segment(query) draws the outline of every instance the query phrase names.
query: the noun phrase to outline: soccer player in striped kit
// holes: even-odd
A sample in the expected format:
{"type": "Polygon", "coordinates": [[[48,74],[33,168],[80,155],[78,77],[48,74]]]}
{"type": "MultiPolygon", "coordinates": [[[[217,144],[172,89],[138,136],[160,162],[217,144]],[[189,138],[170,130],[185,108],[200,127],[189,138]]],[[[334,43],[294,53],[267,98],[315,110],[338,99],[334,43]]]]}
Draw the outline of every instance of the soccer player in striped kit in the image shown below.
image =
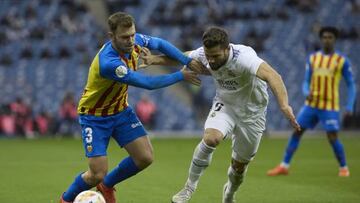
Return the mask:
{"type": "Polygon", "coordinates": [[[350,173],[347,165],[343,146],[338,138],[338,132],[340,128],[339,84],[342,76],[345,80],[348,90],[346,110],[346,114],[352,114],[355,100],[355,83],[353,77],[349,60],[346,57],[335,50],[335,42],[338,35],[338,30],[334,27],[324,27],[320,29],[319,35],[322,45],[322,50],[314,53],[309,56],[306,64],[305,79],[303,85],[303,92],[306,97],[305,104],[300,111],[297,117],[298,122],[301,127],[301,131],[294,131],[289,140],[283,160],[280,165],[268,171],[267,175],[272,176],[283,175],[287,175],[289,171],[290,162],[299,144],[302,134],[309,128],[313,128],[320,121],[326,132],[329,142],[332,147],[340,167],[338,174],[341,177],[349,177],[350,173]]]}
{"type": "Polygon", "coordinates": [[[79,119],[82,129],[82,136],[84,148],[88,162],[88,170],[78,175],[68,189],[61,197],[60,203],[71,203],[79,193],[95,186],[103,195],[107,203],[115,203],[114,185],[127,179],[149,166],[153,160],[152,147],[150,141],[146,135],[146,131],[127,101],[128,95],[128,85],[149,89],[155,89],[165,87],[184,80],[196,85],[201,85],[196,73],[188,70],[182,70],[171,74],[156,76],[147,76],[136,72],[138,65],[138,60],[143,50],[148,53],[145,48],[159,51],[187,66],[194,69],[201,64],[184,55],[181,51],[165,40],[136,33],[133,17],[125,13],[119,12],[110,16],[108,20],[110,41],[105,43],[94,59],[89,70],[88,81],[78,106],[79,119]],[[118,144],[128,152],[129,156],[123,159],[118,166],[108,173],[107,149],[110,137],[114,138],[118,144]]]}

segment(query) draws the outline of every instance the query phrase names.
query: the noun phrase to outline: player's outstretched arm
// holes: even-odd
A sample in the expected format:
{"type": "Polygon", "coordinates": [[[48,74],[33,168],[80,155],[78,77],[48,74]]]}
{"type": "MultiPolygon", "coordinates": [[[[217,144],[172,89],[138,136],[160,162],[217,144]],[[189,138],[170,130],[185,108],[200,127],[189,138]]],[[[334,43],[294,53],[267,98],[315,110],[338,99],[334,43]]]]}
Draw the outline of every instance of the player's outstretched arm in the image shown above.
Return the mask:
{"type": "Polygon", "coordinates": [[[101,69],[100,73],[103,77],[123,83],[134,86],[151,90],[166,87],[181,81],[184,80],[192,84],[199,86],[201,82],[196,73],[189,71],[179,71],[174,73],[162,75],[154,76],[145,75],[128,69],[124,66],[119,66],[116,68],[107,67],[101,69]]]}
{"type": "MultiPolygon", "coordinates": [[[[142,53],[141,58],[143,62],[140,67],[146,67],[150,65],[154,65],[171,66],[176,66],[181,64],[177,61],[165,55],[152,55],[150,51],[146,50],[144,50],[143,55],[142,53]]],[[[195,59],[193,59],[188,66],[193,71],[199,74],[206,75],[210,75],[210,73],[202,63],[195,59]]],[[[188,53],[190,52],[185,52],[186,55],[190,54],[188,53]]]]}
{"type": "Polygon", "coordinates": [[[262,63],[261,63],[256,74],[259,78],[267,82],[269,85],[272,91],[276,97],[281,110],[289,121],[294,129],[300,131],[300,126],[297,122],[292,109],[288,102],[288,95],[283,81],[280,75],[269,65],[265,62],[264,62],[262,63]]]}
{"type": "Polygon", "coordinates": [[[153,55],[148,49],[144,48],[142,54],[140,55],[140,59],[141,57],[143,64],[141,65],[146,66],[154,65],[171,66],[176,66],[181,64],[181,63],[165,55],[153,55]]]}

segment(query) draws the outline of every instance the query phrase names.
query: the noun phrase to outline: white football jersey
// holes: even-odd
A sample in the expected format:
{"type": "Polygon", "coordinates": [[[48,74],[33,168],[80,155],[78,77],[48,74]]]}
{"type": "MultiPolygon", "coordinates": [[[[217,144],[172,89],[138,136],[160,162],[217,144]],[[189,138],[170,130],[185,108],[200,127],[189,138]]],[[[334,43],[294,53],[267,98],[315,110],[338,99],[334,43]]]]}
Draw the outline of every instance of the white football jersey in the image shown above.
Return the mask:
{"type": "Polygon", "coordinates": [[[255,118],[258,116],[263,114],[266,109],[268,102],[267,86],[266,82],[257,77],[256,73],[263,60],[257,56],[256,52],[251,47],[240,45],[230,44],[230,48],[229,57],[225,65],[224,65],[215,71],[211,69],[205,55],[203,47],[201,47],[191,52],[189,56],[200,61],[210,72],[214,79],[216,86],[216,95],[214,100],[218,102],[223,102],[232,108],[234,112],[242,118],[255,118]]]}

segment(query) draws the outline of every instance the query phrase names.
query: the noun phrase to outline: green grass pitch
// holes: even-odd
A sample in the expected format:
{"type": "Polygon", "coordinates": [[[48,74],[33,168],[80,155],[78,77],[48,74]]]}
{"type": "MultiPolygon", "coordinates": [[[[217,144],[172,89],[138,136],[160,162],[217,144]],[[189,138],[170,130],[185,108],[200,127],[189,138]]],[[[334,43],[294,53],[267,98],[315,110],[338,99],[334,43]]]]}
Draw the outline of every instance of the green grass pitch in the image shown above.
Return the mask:
{"type": "MultiPolygon", "coordinates": [[[[261,144],[255,160],[250,165],[246,179],[236,196],[237,202],[277,202],[297,202],[301,203],[306,202],[350,203],[360,202],[360,137],[345,137],[341,139],[344,144],[351,173],[351,178],[337,178],[338,166],[331,148],[325,137],[313,138],[306,137],[301,143],[298,151],[294,158],[289,176],[275,177],[269,177],[265,175],[266,171],[280,162],[287,139],[277,139],[264,137],[261,144]]],[[[0,203],[47,203],[58,202],[59,196],[69,185],[77,174],[87,168],[86,162],[80,140],[66,139],[41,139],[33,140],[11,139],[0,139],[0,203]]],[[[129,180],[117,185],[117,197],[119,203],[169,203],[171,196],[179,190],[183,185],[187,176],[189,163],[194,149],[200,139],[152,139],[155,153],[155,162],[147,169],[129,180]]],[[[222,188],[227,178],[226,173],[230,160],[230,140],[222,143],[215,152],[212,163],[201,178],[198,189],[190,203],[221,203],[222,188]]],[[[111,142],[108,153],[110,168],[112,168],[126,155],[124,150],[118,148],[115,142],[111,142]]]]}

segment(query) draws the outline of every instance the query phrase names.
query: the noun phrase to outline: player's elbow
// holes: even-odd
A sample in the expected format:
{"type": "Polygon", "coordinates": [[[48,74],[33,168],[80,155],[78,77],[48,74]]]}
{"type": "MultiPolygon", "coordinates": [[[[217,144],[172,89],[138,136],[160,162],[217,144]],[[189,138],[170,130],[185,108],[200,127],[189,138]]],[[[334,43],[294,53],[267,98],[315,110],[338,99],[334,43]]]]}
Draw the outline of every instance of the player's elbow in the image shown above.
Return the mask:
{"type": "Polygon", "coordinates": [[[272,75],[272,76],[278,80],[282,80],[282,76],[278,73],[274,71],[272,75]]]}
{"type": "Polygon", "coordinates": [[[157,88],[155,83],[150,81],[151,80],[142,80],[141,82],[139,81],[131,84],[134,86],[149,90],[153,90],[157,88]]]}
{"type": "Polygon", "coordinates": [[[163,39],[155,37],[152,37],[149,42],[149,48],[152,50],[159,50],[161,47],[163,43],[163,39]]]}

